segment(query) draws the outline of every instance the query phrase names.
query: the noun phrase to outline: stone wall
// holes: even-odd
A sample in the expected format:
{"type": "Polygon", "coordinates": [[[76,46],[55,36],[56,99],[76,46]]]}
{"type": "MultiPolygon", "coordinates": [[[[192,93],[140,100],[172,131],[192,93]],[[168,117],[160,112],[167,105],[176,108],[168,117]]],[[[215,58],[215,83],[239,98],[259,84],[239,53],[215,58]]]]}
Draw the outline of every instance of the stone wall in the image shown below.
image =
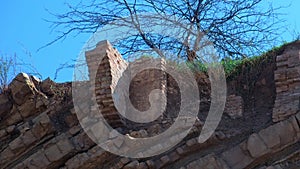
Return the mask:
{"type": "MultiPolygon", "coordinates": [[[[287,46],[284,52],[277,56],[277,68],[275,72],[276,88],[276,102],[273,110],[273,121],[253,131],[253,126],[245,126],[250,114],[257,118],[256,112],[245,112],[243,96],[233,95],[228,96],[225,111],[229,116],[223,116],[220,124],[211,137],[206,142],[199,144],[197,140],[204,122],[198,119],[190,132],[182,141],[165,153],[152,157],[140,159],[121,157],[105,151],[94,143],[83,130],[77,118],[72,100],[72,89],[70,83],[57,84],[49,79],[42,81],[23,73],[17,75],[4,93],[0,94],[0,169],[44,168],[51,169],[78,169],[82,168],[89,169],[97,168],[104,169],[110,168],[121,169],[154,169],[158,168],[199,169],[238,169],[247,168],[272,169],[299,168],[300,164],[299,142],[300,138],[300,116],[296,103],[299,103],[297,73],[292,73],[298,65],[289,59],[299,57],[295,51],[299,51],[299,42],[287,46]],[[282,59],[283,55],[286,60],[282,59]]],[[[128,64],[123,60],[118,52],[105,40],[99,43],[95,49],[86,53],[87,62],[89,67],[90,78],[96,80],[93,85],[81,81],[79,85],[88,84],[89,89],[83,88],[82,102],[95,96],[98,106],[106,111],[102,112],[108,122],[114,127],[129,128],[124,134],[128,134],[133,137],[149,137],[160,133],[169,127],[164,119],[155,124],[133,130],[128,126],[128,121],[118,114],[113,102],[112,95],[118,80],[126,69],[128,64]],[[99,68],[98,64],[100,56],[104,56],[99,68]],[[92,91],[93,96],[84,90],[92,91]]],[[[142,110],[149,108],[148,93],[153,89],[162,89],[161,92],[167,92],[167,98],[172,104],[167,106],[169,111],[176,110],[169,108],[178,102],[177,98],[178,90],[169,76],[159,71],[149,70],[141,73],[134,77],[129,94],[133,105],[142,110]]],[[[200,94],[208,95],[207,76],[201,73],[196,79],[199,85],[200,94]]],[[[82,107],[84,111],[94,110],[93,105],[87,104],[82,107]]],[[[209,104],[209,97],[205,97],[203,102],[209,104]]],[[[265,71],[264,75],[269,75],[265,71]]],[[[264,112],[268,114],[272,112],[264,112]]]]}
{"type": "Polygon", "coordinates": [[[71,113],[72,108],[70,99],[71,87],[67,84],[57,84],[49,79],[41,81],[34,77],[21,72],[13,80],[6,91],[0,95],[1,100],[0,141],[0,168],[56,168],[63,163],[63,159],[69,156],[73,153],[74,149],[72,142],[70,139],[71,135],[66,131],[74,126],[78,125],[75,113],[71,113]]]}
{"type": "Polygon", "coordinates": [[[292,45],[287,46],[282,54],[276,57],[276,62],[277,70],[275,71],[276,97],[275,103],[273,111],[273,121],[275,122],[280,121],[287,118],[291,115],[295,114],[300,111],[300,42],[297,42],[292,45]]]}

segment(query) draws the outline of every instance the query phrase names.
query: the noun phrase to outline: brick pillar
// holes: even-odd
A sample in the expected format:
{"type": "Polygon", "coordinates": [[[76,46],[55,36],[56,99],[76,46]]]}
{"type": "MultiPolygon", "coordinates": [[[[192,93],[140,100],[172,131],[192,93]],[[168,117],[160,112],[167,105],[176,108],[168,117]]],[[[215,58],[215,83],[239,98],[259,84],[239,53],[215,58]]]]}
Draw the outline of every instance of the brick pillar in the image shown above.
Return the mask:
{"type": "MultiPolygon", "coordinates": [[[[102,41],[97,44],[95,49],[86,52],[85,54],[88,66],[89,76],[91,83],[92,97],[94,97],[102,114],[111,126],[115,128],[124,126],[131,127],[136,127],[137,124],[133,124],[118,113],[113,100],[112,93],[113,95],[117,84],[123,73],[127,68],[128,64],[122,57],[118,51],[112,47],[108,41],[102,41]]],[[[148,69],[140,72],[134,77],[132,77],[131,71],[127,76],[131,77],[132,81],[131,82],[129,94],[130,102],[125,103],[127,104],[132,104],[137,109],[141,111],[149,110],[150,106],[148,97],[152,90],[159,89],[164,96],[166,93],[166,73],[164,72],[165,68],[165,61],[161,60],[158,64],[160,70],[154,69],[148,69]]],[[[154,58],[143,58],[136,61],[135,65],[139,66],[140,65],[147,65],[154,61],[154,58]]],[[[165,108],[165,104],[160,104],[154,107],[156,112],[164,112],[165,108]]],[[[165,98],[159,95],[154,98],[162,103],[165,98]]],[[[127,110],[127,105],[122,108],[127,110]]],[[[162,117],[157,120],[161,121],[162,117]]],[[[140,125],[145,126],[145,123],[140,125]]],[[[134,65],[132,69],[136,68],[134,65]]]]}
{"type": "Polygon", "coordinates": [[[124,126],[121,116],[118,113],[114,105],[113,101],[112,94],[117,83],[122,74],[122,72],[126,69],[127,65],[126,61],[122,59],[122,58],[118,51],[112,47],[108,41],[102,41],[97,44],[95,49],[86,52],[85,54],[89,72],[89,76],[91,84],[92,96],[96,101],[102,114],[107,121],[113,128],[122,127],[124,126]]]}

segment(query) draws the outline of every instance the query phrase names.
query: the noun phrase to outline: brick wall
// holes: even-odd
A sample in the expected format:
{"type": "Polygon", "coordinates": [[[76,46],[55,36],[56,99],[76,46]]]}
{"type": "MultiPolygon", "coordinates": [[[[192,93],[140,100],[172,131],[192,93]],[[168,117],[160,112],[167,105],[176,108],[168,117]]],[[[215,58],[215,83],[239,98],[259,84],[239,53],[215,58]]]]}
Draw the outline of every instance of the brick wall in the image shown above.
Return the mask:
{"type": "Polygon", "coordinates": [[[300,53],[300,43],[298,42],[292,45],[287,46],[283,54],[276,57],[276,64],[277,68],[275,72],[276,98],[274,107],[273,112],[273,121],[275,122],[283,120],[296,113],[300,110],[300,53]]]}
{"type": "MultiPolygon", "coordinates": [[[[113,95],[117,84],[122,75],[126,73],[127,78],[131,79],[129,90],[129,96],[131,103],[127,102],[126,104],[132,104],[138,111],[147,111],[150,107],[149,96],[152,90],[159,89],[162,94],[166,93],[165,89],[166,83],[165,72],[157,69],[149,69],[139,72],[133,78],[132,72],[136,69],[149,64],[154,61],[154,58],[142,58],[136,61],[134,65],[128,70],[128,63],[125,61],[117,50],[113,48],[111,44],[107,41],[102,41],[97,44],[95,49],[86,52],[86,58],[88,66],[90,79],[92,87],[91,90],[103,115],[114,128],[124,126],[125,123],[127,127],[133,126],[134,124],[119,114],[114,104],[113,95]]],[[[164,104],[161,104],[154,106],[154,110],[161,112],[164,108],[164,104]]],[[[162,60],[157,66],[161,69],[164,69],[164,64],[162,60]]],[[[154,100],[160,100],[165,98],[158,94],[154,100]]],[[[128,105],[123,105],[122,109],[127,109],[128,105]]],[[[118,94],[123,94],[121,89],[118,94]]]]}
{"type": "Polygon", "coordinates": [[[243,114],[244,109],[244,105],[243,98],[241,96],[231,95],[227,97],[226,103],[224,111],[224,113],[228,114],[230,117],[234,119],[242,116],[243,114]]]}

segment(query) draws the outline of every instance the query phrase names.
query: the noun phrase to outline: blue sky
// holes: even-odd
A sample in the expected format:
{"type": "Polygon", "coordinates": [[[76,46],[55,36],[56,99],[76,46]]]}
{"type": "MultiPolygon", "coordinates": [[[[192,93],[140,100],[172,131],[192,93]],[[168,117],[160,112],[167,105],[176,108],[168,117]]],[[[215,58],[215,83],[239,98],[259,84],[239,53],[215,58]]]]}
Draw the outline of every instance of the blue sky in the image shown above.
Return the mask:
{"type": "MultiPolygon", "coordinates": [[[[1,23],[0,30],[0,54],[13,55],[14,53],[25,62],[31,63],[37,70],[41,74],[43,79],[49,77],[53,79],[54,78],[55,70],[62,64],[76,58],[80,52],[84,44],[89,38],[91,34],[82,34],[75,36],[69,36],[64,41],[60,41],[39,51],[36,50],[59,35],[55,32],[51,32],[50,23],[44,21],[43,19],[55,19],[44,9],[47,9],[55,13],[62,13],[67,10],[63,0],[44,1],[38,0],[9,0],[0,2],[0,19],[1,23]]],[[[300,4],[300,0],[273,0],[274,6],[286,5],[290,3],[290,7],[281,10],[282,13],[286,13],[285,18],[287,21],[287,30],[282,36],[283,40],[288,41],[295,39],[296,33],[300,34],[300,14],[299,10],[300,4]]],[[[60,72],[56,81],[58,82],[71,81],[73,70],[71,69],[65,69],[60,72]]],[[[73,0],[72,3],[77,3],[73,0]]]]}

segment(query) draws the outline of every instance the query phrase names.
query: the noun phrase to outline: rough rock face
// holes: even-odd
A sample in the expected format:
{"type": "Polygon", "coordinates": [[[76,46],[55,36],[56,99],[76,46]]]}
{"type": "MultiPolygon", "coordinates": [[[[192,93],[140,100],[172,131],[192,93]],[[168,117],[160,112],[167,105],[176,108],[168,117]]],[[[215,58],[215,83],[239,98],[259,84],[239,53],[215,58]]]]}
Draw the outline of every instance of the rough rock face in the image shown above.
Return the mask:
{"type": "Polygon", "coordinates": [[[37,90],[31,77],[23,73],[19,73],[9,86],[10,93],[5,93],[1,95],[1,102],[2,102],[1,106],[3,107],[1,115],[1,119],[2,119],[1,123],[9,126],[17,123],[25,119],[35,115],[36,113],[41,112],[45,110],[48,103],[48,99],[46,95],[37,90]]]}
{"type": "MultiPolygon", "coordinates": [[[[32,160],[39,160],[29,164],[28,167],[33,166],[40,167],[50,164],[48,157],[52,159],[50,152],[53,150],[49,148],[49,153],[47,150],[51,142],[56,143],[54,133],[63,130],[63,126],[57,123],[58,116],[64,117],[68,117],[68,113],[60,112],[71,107],[71,102],[67,103],[63,100],[62,96],[57,95],[54,97],[49,97],[40,90],[42,84],[48,83],[48,80],[41,82],[34,77],[31,77],[24,73],[20,73],[13,80],[9,86],[8,90],[0,95],[1,100],[0,143],[0,147],[1,153],[0,158],[1,168],[11,168],[15,167],[24,168],[25,159],[32,160]],[[66,113],[63,115],[59,115],[59,113],[66,113]]],[[[66,95],[70,95],[70,90],[64,88],[64,85],[56,85],[53,81],[52,91],[55,87],[56,92],[67,93],[66,95]]],[[[57,159],[63,157],[56,153],[55,153],[51,155],[57,159]]],[[[66,141],[62,141],[64,149],[68,149],[66,141]]],[[[77,123],[74,114],[73,116],[72,123],[77,123]]]]}
{"type": "MultiPolygon", "coordinates": [[[[78,121],[72,100],[71,83],[57,84],[49,79],[42,81],[23,73],[19,73],[9,86],[8,90],[0,95],[0,168],[49,168],[73,169],[86,168],[99,168],[152,169],[156,168],[203,169],[237,169],[248,168],[271,169],[300,168],[300,125],[299,90],[300,86],[298,82],[300,65],[299,56],[300,48],[299,41],[283,47],[282,53],[272,56],[270,63],[271,67],[264,66],[255,80],[251,82],[254,86],[236,83],[243,82],[245,76],[243,72],[235,79],[228,80],[228,96],[224,115],[217,129],[209,140],[200,144],[197,140],[206,117],[210,103],[209,93],[210,95],[209,81],[207,75],[200,73],[194,74],[199,86],[199,93],[201,97],[199,117],[189,134],[178,144],[168,151],[156,156],[139,159],[127,158],[115,155],[102,149],[94,143],[84,131],[78,121]],[[273,96],[268,101],[265,97],[273,96]]],[[[122,132],[136,138],[144,138],[160,134],[173,124],[172,118],[176,115],[177,104],[180,99],[178,88],[171,77],[165,75],[160,72],[146,71],[134,78],[130,91],[132,104],[141,109],[149,107],[147,100],[150,89],[160,89],[167,94],[168,103],[164,117],[152,123],[134,128],[116,111],[112,97],[114,86],[127,64],[113,47],[107,42],[101,42],[95,50],[87,53],[87,58],[90,76],[99,79],[95,88],[83,89],[95,91],[92,96],[85,92],[82,98],[87,99],[96,97],[98,106],[108,107],[103,113],[109,123],[122,128],[122,132]],[[100,54],[106,56],[100,67],[93,66],[100,54]],[[140,83],[142,78],[148,83],[140,83]],[[147,86],[143,91],[140,86],[147,86]],[[90,75],[95,70],[96,74],[90,75]],[[158,77],[163,77],[157,82],[158,77]],[[155,83],[151,87],[151,81],[155,83]]],[[[95,108],[87,104],[82,108],[88,111],[95,108]]],[[[159,149],[161,145],[149,148],[159,149]]]]}

